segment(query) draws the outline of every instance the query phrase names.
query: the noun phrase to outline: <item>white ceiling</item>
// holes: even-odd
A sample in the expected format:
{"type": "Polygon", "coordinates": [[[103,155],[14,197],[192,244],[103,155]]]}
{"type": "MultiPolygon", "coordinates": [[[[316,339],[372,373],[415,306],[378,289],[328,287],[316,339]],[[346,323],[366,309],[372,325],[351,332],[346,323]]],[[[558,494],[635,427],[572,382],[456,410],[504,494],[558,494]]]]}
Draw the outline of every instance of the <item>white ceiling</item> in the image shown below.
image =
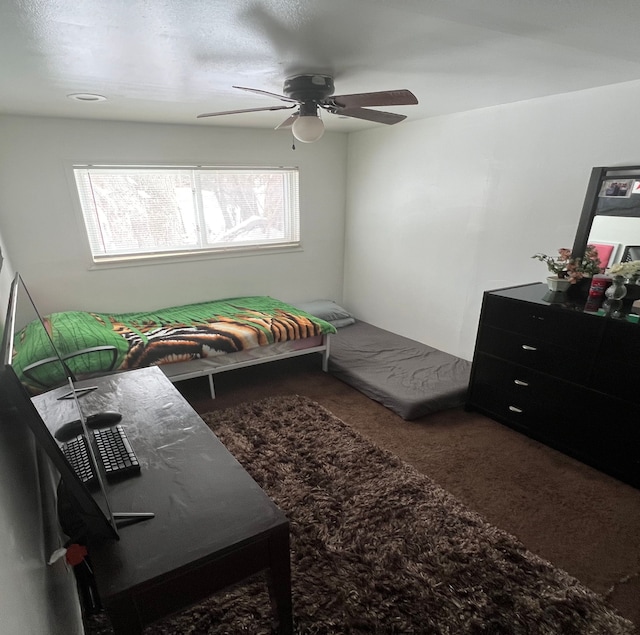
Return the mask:
{"type": "MultiPolygon", "coordinates": [[[[289,115],[289,111],[243,114],[196,120],[197,113],[283,104],[276,99],[233,89],[236,84],[281,94],[284,78],[297,73],[326,73],[334,76],[337,94],[409,88],[416,95],[420,105],[383,108],[417,119],[626,81],[640,79],[640,2],[634,0],[333,0],[2,0],[0,4],[0,113],[10,113],[136,121],[274,128],[289,115]],[[103,94],[109,100],[98,103],[79,103],[65,96],[78,92],[103,94]]],[[[327,129],[347,131],[382,125],[323,114],[327,129]]]]}

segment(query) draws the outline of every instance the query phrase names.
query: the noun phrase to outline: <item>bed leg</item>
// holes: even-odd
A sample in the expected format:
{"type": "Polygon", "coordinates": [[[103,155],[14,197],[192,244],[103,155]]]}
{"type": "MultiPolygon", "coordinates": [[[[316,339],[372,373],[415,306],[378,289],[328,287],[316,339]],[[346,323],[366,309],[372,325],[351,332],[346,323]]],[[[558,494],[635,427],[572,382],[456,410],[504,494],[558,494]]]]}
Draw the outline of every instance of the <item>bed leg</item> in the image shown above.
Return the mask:
{"type": "Polygon", "coordinates": [[[324,334],[323,339],[325,347],[324,351],[322,353],[322,369],[324,372],[328,372],[329,346],[330,337],[324,334]]]}
{"type": "Polygon", "coordinates": [[[213,376],[213,374],[211,374],[207,377],[209,378],[209,383],[211,398],[214,399],[216,398],[215,391],[213,376]]]}

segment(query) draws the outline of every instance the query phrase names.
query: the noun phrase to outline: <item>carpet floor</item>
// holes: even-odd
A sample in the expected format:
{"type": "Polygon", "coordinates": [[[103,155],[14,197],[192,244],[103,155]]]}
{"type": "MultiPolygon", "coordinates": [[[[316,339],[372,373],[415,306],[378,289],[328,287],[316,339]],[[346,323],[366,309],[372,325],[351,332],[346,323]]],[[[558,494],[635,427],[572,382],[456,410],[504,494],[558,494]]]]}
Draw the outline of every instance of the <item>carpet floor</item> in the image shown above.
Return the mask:
{"type": "Polygon", "coordinates": [[[604,473],[475,412],[468,412],[460,408],[437,412],[413,421],[405,421],[389,410],[321,369],[319,357],[302,356],[221,374],[216,377],[217,399],[211,399],[207,379],[201,378],[181,382],[175,385],[199,413],[206,413],[273,396],[305,395],[314,400],[379,446],[388,450],[431,478],[471,509],[478,512],[492,524],[518,537],[527,548],[574,576],[586,586],[608,599],[617,610],[640,627],[640,491],[604,473]]]}
{"type": "MultiPolygon", "coordinates": [[[[203,419],[290,520],[294,614],[298,634],[425,634],[583,635],[628,634],[635,632],[632,624],[618,615],[605,601],[570,575],[527,550],[515,537],[489,523],[427,477],[393,454],[375,445],[313,400],[299,395],[265,399],[203,414],[203,419]]],[[[175,617],[147,628],[148,635],[247,633],[270,633],[270,614],[265,579],[254,579],[175,617]]],[[[108,634],[109,626],[101,615],[93,619],[88,632],[108,634]]]]}

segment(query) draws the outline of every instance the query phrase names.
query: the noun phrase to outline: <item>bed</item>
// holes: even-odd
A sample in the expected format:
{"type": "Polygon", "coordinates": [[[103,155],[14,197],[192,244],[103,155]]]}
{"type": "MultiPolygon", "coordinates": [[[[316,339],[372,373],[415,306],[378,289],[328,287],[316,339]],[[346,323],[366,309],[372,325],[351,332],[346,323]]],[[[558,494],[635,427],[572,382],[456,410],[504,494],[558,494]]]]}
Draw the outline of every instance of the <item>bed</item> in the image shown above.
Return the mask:
{"type": "Polygon", "coordinates": [[[211,396],[215,398],[214,375],[228,370],[304,354],[321,353],[323,370],[328,370],[329,336],[337,330],[333,325],[298,308],[268,296],[249,296],[166,308],[154,312],[115,314],[73,311],[55,313],[30,323],[15,335],[12,366],[34,395],[65,382],[65,372],[57,356],[62,358],[75,377],[86,377],[156,365],[174,382],[199,376],[208,376],[211,396]]]}
{"type": "Polygon", "coordinates": [[[317,301],[301,306],[311,313],[330,320],[338,329],[331,339],[331,354],[329,358],[329,372],[335,376],[391,410],[407,421],[438,411],[458,407],[464,404],[470,376],[471,363],[448,353],[372,325],[356,319],[344,308],[332,301],[317,301]]]}

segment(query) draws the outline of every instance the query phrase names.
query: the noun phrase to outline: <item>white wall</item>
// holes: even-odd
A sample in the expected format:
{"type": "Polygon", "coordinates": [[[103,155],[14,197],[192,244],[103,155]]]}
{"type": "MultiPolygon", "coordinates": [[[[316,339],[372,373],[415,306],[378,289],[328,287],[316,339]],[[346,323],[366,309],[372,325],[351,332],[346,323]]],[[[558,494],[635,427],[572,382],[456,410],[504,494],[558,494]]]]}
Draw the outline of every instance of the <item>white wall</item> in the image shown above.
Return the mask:
{"type": "Polygon", "coordinates": [[[545,265],[529,257],[537,252],[555,254],[559,247],[571,248],[592,166],[640,165],[640,129],[633,125],[640,99],[640,82],[634,82],[447,116],[355,133],[349,139],[346,240],[345,245],[345,305],[360,318],[467,359],[472,358],[483,290],[543,280],[548,274],[545,265]]]}
{"type": "Polygon", "coordinates": [[[16,270],[20,272],[42,312],[70,309],[120,312],[155,309],[187,303],[242,295],[268,295],[290,302],[327,298],[341,300],[343,275],[343,241],[347,135],[328,132],[317,144],[296,144],[297,150],[291,150],[292,137],[284,131],[244,130],[195,125],[163,125],[4,116],[0,116],[0,230],[16,270]],[[302,250],[294,253],[214,259],[147,266],[92,270],[74,191],[68,179],[68,167],[77,162],[138,163],[183,163],[237,165],[297,165],[300,169],[302,250]]]}

